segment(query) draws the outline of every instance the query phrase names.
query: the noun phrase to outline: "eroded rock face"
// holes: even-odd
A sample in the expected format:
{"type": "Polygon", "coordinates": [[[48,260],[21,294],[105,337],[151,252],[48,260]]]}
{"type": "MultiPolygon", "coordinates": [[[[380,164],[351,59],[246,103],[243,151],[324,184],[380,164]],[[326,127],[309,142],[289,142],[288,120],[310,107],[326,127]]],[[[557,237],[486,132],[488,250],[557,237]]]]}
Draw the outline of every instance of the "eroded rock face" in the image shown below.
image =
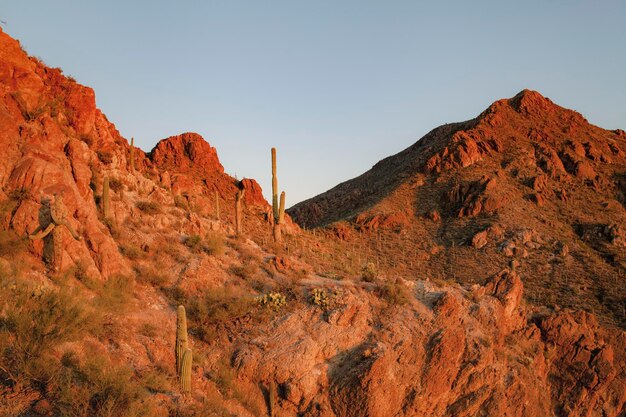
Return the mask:
{"type": "Polygon", "coordinates": [[[184,134],[174,136],[161,140],[150,153],[150,157],[156,166],[164,170],[174,170],[178,172],[188,172],[193,171],[200,172],[204,174],[210,174],[214,172],[220,173],[224,173],[224,169],[219,161],[216,149],[207,142],[197,133],[182,133],[184,134]]]}
{"type": "Polygon", "coordinates": [[[278,403],[282,415],[327,416],[466,416],[489,415],[534,416],[619,416],[626,401],[626,378],[624,374],[626,339],[622,331],[601,329],[590,314],[564,312],[534,319],[522,303],[523,284],[516,272],[505,270],[489,280],[485,286],[475,286],[470,290],[436,287],[427,282],[417,282],[410,287],[414,300],[409,307],[394,307],[381,314],[376,314],[365,292],[353,288],[344,294],[340,307],[323,313],[311,308],[289,314],[266,330],[265,335],[241,344],[232,358],[241,379],[264,382],[275,381],[282,388],[278,403]]]}

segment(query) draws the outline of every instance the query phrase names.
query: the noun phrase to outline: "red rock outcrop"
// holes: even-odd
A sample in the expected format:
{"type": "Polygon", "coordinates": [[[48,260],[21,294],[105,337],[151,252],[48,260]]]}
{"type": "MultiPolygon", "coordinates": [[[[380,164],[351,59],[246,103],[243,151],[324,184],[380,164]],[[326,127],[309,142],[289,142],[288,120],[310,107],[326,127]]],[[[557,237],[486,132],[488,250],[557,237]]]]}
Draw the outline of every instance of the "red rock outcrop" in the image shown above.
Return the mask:
{"type": "Polygon", "coordinates": [[[241,343],[233,358],[241,378],[253,381],[275,381],[281,389],[277,403],[281,414],[334,417],[355,416],[470,416],[483,415],[540,416],[566,415],[573,416],[619,416],[626,402],[626,379],[624,374],[626,339],[623,332],[601,329],[591,315],[566,312],[534,318],[521,303],[523,286],[517,273],[506,270],[496,275],[484,286],[474,286],[471,291],[435,287],[423,281],[410,286],[415,298],[408,307],[394,307],[383,315],[376,315],[363,292],[352,288],[342,295],[340,306],[322,314],[312,308],[291,313],[253,340],[241,343]]]}

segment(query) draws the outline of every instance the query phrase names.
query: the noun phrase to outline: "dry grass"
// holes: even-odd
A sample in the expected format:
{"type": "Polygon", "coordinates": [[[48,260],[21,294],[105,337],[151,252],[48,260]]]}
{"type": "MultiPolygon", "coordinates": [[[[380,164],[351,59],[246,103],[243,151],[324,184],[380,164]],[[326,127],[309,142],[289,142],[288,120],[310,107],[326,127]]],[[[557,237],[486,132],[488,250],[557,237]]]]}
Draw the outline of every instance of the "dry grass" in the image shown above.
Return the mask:
{"type": "Polygon", "coordinates": [[[143,200],[145,201],[140,201],[136,203],[136,207],[140,210],[146,214],[153,215],[160,214],[162,211],[161,207],[158,203],[151,201],[143,200]]]}

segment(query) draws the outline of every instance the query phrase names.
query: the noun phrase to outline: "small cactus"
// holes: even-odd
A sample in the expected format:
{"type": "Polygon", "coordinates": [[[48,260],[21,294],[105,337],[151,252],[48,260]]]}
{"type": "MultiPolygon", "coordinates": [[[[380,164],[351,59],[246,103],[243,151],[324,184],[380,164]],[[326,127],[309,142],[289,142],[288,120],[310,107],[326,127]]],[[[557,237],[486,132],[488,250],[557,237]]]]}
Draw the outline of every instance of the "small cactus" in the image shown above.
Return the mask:
{"type": "Polygon", "coordinates": [[[179,305],[177,312],[177,322],[176,345],[176,369],[178,374],[180,375],[182,370],[182,366],[183,356],[188,347],[188,338],[187,331],[186,312],[184,306],[179,305]]]}
{"type": "Polygon", "coordinates": [[[192,349],[186,349],[182,357],[182,360],[180,372],[180,379],[181,391],[184,393],[191,393],[191,385],[192,363],[192,349]]]}
{"type": "Polygon", "coordinates": [[[105,176],[103,180],[103,185],[102,204],[103,216],[105,219],[109,217],[110,213],[109,208],[110,210],[110,198],[109,191],[110,193],[109,177],[105,176]]]}

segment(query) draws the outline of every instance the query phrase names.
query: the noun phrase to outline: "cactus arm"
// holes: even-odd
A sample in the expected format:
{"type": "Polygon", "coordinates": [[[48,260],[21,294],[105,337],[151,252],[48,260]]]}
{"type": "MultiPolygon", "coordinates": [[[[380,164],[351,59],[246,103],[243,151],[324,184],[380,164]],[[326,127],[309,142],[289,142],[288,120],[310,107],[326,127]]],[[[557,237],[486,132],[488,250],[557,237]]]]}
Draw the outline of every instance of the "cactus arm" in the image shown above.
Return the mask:
{"type": "Polygon", "coordinates": [[[81,240],[81,236],[76,232],[68,221],[64,219],[64,220],[59,223],[59,225],[62,225],[66,227],[69,231],[72,236],[75,240],[81,240]]]}
{"type": "Polygon", "coordinates": [[[33,240],[42,239],[46,237],[55,227],[55,223],[50,223],[45,230],[41,231],[41,227],[41,226],[37,227],[33,233],[33,234],[29,235],[29,239],[33,240]],[[40,231],[39,233],[36,232],[40,231]]]}

